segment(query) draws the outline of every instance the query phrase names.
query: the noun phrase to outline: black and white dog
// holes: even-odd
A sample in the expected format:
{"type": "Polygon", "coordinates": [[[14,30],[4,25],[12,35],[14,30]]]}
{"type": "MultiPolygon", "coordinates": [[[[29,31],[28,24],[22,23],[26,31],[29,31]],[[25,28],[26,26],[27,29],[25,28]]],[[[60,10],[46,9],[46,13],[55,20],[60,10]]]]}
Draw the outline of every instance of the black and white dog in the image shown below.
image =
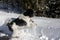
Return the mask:
{"type": "Polygon", "coordinates": [[[21,29],[26,29],[27,27],[27,29],[32,27],[33,24],[34,26],[32,19],[31,21],[31,17],[33,17],[33,10],[31,9],[29,9],[25,12],[24,13],[22,16],[20,16],[17,18],[7,23],[7,25],[9,29],[9,30],[13,32],[12,37],[20,37],[20,35],[19,35],[21,32],[20,33],[21,29]]]}

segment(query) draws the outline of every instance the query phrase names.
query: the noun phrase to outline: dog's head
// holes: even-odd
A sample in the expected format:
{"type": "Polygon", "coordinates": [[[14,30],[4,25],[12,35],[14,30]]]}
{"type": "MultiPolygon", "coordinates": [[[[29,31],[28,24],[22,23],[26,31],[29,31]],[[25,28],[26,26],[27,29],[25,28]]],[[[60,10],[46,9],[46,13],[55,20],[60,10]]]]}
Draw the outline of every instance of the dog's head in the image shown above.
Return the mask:
{"type": "Polygon", "coordinates": [[[32,9],[28,9],[27,11],[22,14],[25,16],[33,17],[33,15],[34,11],[32,9]]]}

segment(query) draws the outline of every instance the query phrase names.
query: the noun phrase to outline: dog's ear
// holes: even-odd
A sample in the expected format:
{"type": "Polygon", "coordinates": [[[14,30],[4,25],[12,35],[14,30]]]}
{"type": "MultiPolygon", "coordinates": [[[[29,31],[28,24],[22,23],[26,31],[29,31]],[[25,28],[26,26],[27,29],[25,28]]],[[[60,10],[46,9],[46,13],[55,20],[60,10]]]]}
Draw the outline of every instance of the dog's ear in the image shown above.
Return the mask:
{"type": "Polygon", "coordinates": [[[17,18],[17,20],[16,18],[13,22],[15,23],[12,24],[16,25],[21,26],[26,26],[27,24],[25,20],[17,18]]]}
{"type": "Polygon", "coordinates": [[[9,30],[13,32],[12,26],[13,24],[13,22],[9,23],[7,23],[7,27],[8,25],[9,30]]]}

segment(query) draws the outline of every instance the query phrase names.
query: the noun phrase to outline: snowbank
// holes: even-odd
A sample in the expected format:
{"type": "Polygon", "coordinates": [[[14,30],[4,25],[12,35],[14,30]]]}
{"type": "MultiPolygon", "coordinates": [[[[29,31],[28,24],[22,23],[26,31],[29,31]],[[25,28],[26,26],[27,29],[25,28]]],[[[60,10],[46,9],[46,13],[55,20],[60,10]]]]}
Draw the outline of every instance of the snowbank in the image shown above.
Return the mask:
{"type": "MultiPolygon", "coordinates": [[[[30,31],[27,30],[28,31],[28,33],[24,33],[24,35],[20,35],[22,38],[21,40],[60,40],[60,19],[46,18],[45,17],[34,17],[31,19],[34,20],[34,22],[37,24],[37,27],[36,28],[34,27],[32,29],[30,29],[30,31]],[[34,29],[34,30],[33,30],[34,29]]],[[[6,13],[6,12],[2,12],[2,11],[0,11],[0,30],[5,30],[5,32],[9,34],[10,32],[9,31],[6,31],[6,30],[8,30],[6,26],[4,23],[5,23],[5,21],[6,19],[10,19],[10,18],[17,18],[19,16],[19,14],[14,14],[14,13],[12,14],[12,13],[6,13]],[[3,24],[4,24],[4,25],[3,24]]],[[[23,34],[23,30],[21,34],[23,34]]],[[[20,40],[20,39],[17,39],[20,40]]]]}

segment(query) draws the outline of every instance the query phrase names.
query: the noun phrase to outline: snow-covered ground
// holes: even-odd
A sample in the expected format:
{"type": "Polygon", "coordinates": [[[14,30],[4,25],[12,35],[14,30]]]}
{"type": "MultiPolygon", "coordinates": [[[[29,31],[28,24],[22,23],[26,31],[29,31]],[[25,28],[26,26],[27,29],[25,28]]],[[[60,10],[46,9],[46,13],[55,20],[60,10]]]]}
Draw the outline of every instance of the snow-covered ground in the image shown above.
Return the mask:
{"type": "MultiPolygon", "coordinates": [[[[53,19],[53,18],[46,18],[46,17],[33,17],[32,20],[37,24],[37,27],[36,28],[34,27],[32,28],[29,33],[24,33],[24,35],[22,35],[20,34],[20,36],[23,38],[21,40],[60,40],[60,19],[56,19],[57,18],[53,19]],[[32,35],[32,37],[31,36],[32,35]],[[30,38],[32,38],[30,39],[30,38]],[[34,29],[34,30],[33,30],[34,29]]],[[[9,30],[7,28],[5,24],[5,21],[12,18],[17,18],[19,16],[19,14],[9,13],[3,11],[0,11],[0,30],[3,30],[5,33],[10,34],[9,30]]],[[[23,33],[22,33],[23,34],[23,33]]],[[[20,39],[19,40],[20,40],[20,39]]]]}

